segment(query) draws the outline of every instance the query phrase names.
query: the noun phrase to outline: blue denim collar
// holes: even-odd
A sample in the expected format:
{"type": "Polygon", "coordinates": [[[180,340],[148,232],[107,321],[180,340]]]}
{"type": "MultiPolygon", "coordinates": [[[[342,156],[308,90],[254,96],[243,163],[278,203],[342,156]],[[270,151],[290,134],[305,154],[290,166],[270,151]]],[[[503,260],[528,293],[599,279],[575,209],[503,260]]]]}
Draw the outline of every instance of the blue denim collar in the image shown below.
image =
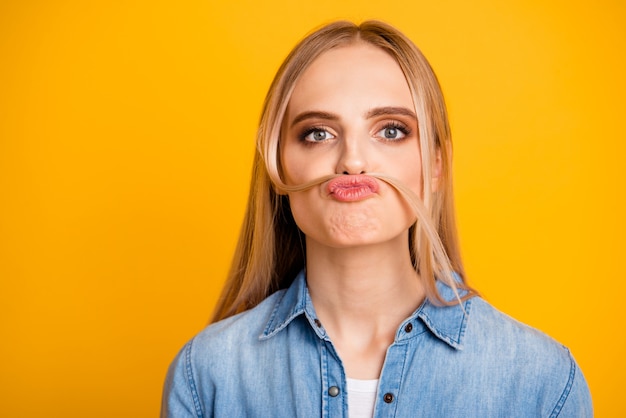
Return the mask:
{"type": "MultiPolygon", "coordinates": [[[[301,271],[287,290],[283,292],[277,301],[263,333],[258,337],[262,340],[269,339],[285,328],[297,317],[304,314],[314,332],[322,339],[328,339],[328,335],[320,324],[311,301],[306,282],[305,272],[301,271]]],[[[463,338],[470,312],[471,300],[465,301],[462,305],[458,304],[451,306],[438,306],[427,300],[408,318],[401,325],[398,331],[396,339],[400,338],[404,325],[418,318],[433,335],[455,349],[463,349],[463,338]]],[[[445,301],[454,301],[456,297],[452,289],[444,283],[437,281],[437,289],[445,301]]]]}

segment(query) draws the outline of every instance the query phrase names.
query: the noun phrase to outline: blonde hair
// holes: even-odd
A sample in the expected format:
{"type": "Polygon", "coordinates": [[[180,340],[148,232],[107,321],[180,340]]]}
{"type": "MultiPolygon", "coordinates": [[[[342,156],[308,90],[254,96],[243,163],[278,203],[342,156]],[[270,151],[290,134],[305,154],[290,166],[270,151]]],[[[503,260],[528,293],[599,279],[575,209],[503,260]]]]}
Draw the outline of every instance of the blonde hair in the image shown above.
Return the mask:
{"type": "Polygon", "coordinates": [[[418,130],[422,163],[423,199],[395,180],[384,175],[369,173],[397,188],[416,213],[417,221],[410,229],[409,246],[414,267],[422,280],[428,300],[440,305],[452,305],[477,293],[467,285],[461,260],[454,211],[452,187],[452,149],[450,129],[443,95],[436,77],[427,60],[410,40],[390,25],[376,21],[367,21],[357,25],[351,22],[338,21],[324,26],[307,36],[292,50],[279,69],[266,96],[260,121],[247,210],[229,274],[213,317],[214,322],[254,307],[275,291],[288,287],[298,272],[305,267],[304,239],[293,218],[285,192],[303,190],[328,179],[321,179],[304,185],[288,186],[282,181],[279,154],[280,133],[286,109],[294,87],[300,76],[317,57],[328,50],[356,42],[365,42],[380,48],[390,54],[398,63],[406,78],[412,95],[418,122],[418,130]],[[444,300],[436,290],[436,279],[450,286],[458,297],[452,301],[444,300]],[[437,158],[441,158],[441,171],[436,192],[431,190],[432,164],[437,158]]]}

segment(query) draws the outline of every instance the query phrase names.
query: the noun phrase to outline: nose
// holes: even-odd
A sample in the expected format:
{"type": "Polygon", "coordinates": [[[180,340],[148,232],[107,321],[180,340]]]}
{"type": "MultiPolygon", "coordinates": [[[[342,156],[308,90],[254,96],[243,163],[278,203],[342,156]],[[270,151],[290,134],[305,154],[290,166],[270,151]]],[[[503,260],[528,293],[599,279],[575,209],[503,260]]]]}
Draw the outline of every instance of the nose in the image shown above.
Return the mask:
{"type": "Polygon", "coordinates": [[[336,174],[363,174],[369,171],[366,147],[361,141],[357,140],[345,140],[342,144],[340,153],[336,168],[336,174]]]}

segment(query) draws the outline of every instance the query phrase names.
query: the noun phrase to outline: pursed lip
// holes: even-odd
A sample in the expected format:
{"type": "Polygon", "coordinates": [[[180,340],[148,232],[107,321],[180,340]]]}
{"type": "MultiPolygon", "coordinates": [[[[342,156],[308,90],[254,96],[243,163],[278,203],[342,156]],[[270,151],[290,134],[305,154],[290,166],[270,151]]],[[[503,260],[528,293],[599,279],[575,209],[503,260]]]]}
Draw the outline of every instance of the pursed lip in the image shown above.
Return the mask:
{"type": "Polygon", "coordinates": [[[376,179],[370,176],[364,175],[342,175],[329,181],[326,188],[329,196],[336,200],[346,202],[352,202],[362,200],[378,192],[379,188],[379,185],[376,179]]]}

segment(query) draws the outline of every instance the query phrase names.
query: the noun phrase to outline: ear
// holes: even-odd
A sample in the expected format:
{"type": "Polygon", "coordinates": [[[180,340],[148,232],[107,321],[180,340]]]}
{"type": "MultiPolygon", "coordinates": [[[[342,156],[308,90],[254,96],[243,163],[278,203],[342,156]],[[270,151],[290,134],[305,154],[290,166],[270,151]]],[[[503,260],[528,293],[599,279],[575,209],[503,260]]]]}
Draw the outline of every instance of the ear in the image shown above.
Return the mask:
{"type": "Polygon", "coordinates": [[[442,173],[442,166],[443,164],[442,159],[441,148],[438,146],[435,152],[435,157],[433,162],[431,171],[432,175],[431,182],[431,192],[434,193],[438,191],[439,186],[442,173]]]}

